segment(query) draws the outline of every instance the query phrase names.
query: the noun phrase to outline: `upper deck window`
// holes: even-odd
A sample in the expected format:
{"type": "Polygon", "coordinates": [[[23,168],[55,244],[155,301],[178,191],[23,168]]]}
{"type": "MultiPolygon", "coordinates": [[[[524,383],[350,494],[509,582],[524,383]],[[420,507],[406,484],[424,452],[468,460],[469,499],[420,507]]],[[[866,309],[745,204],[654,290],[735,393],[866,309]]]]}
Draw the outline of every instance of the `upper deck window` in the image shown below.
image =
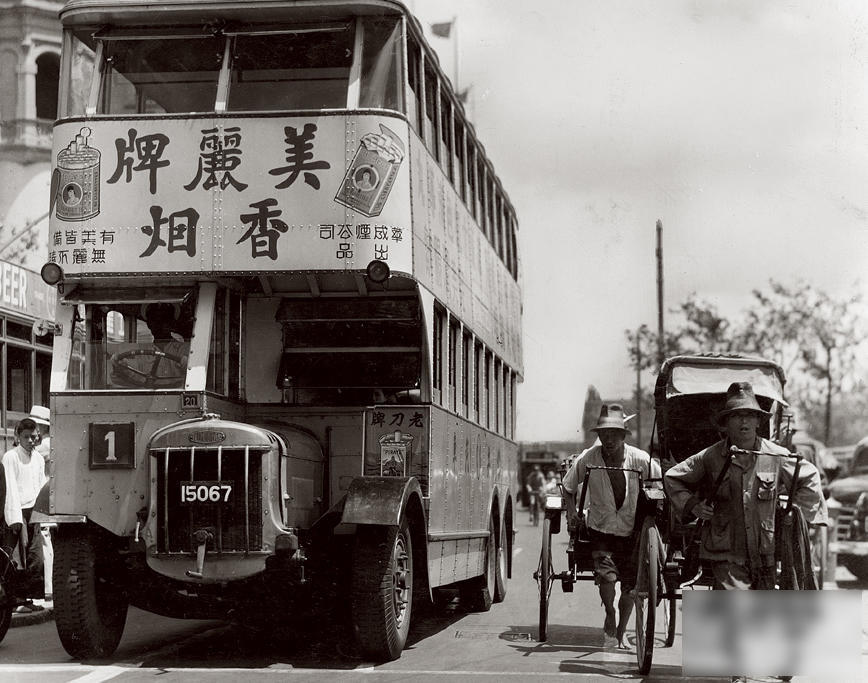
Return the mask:
{"type": "Polygon", "coordinates": [[[123,38],[117,39],[109,37],[103,40],[104,70],[96,113],[121,115],[128,114],[211,111],[214,107],[221,64],[223,39],[213,36],[194,36],[178,34],[170,37],[123,38]]]}
{"type": "Polygon", "coordinates": [[[364,29],[360,99],[359,106],[367,108],[380,108],[403,111],[402,96],[402,50],[401,27],[397,20],[391,19],[375,20],[366,18],[362,23],[364,29]]]}
{"type": "Polygon", "coordinates": [[[385,108],[403,112],[403,53],[400,20],[396,17],[383,18],[365,17],[311,24],[277,25],[234,25],[217,31],[210,27],[86,29],[68,33],[64,46],[64,106],[61,116],[89,114],[126,115],[224,111],[281,111],[323,109],[385,108]]]}
{"type": "Polygon", "coordinates": [[[231,78],[229,88],[228,109],[233,111],[246,110],[284,110],[342,108],[346,106],[350,71],[353,62],[354,24],[350,22],[334,25],[301,26],[282,30],[242,33],[233,36],[231,78]]]}

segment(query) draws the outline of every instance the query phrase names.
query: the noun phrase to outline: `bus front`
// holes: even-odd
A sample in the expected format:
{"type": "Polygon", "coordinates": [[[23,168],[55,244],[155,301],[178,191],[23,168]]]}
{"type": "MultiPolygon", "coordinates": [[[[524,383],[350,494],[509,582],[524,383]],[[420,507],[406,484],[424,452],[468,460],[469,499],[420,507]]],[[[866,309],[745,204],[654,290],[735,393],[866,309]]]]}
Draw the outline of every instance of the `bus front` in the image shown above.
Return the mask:
{"type": "MultiPolygon", "coordinates": [[[[51,390],[54,445],[49,512],[60,528],[56,544],[56,620],[62,643],[76,657],[109,656],[120,640],[129,603],[170,616],[215,617],[239,612],[254,599],[287,616],[315,573],[334,581],[359,541],[353,522],[389,525],[363,537],[378,547],[377,533],[391,534],[388,561],[398,596],[385,610],[371,615],[376,596],[355,607],[373,631],[396,632],[402,648],[409,619],[407,553],[423,575],[425,540],[423,502],[428,434],[425,307],[432,308],[413,278],[408,125],[403,111],[404,9],[394,2],[164,2],[156,12],[153,3],[71,0],[60,14],[64,25],[60,119],[55,126],[48,262],[42,277],[59,288],[51,390]],[[372,494],[397,506],[397,510],[365,511],[372,494]],[[388,404],[389,424],[376,422],[375,404],[388,404]],[[364,488],[365,474],[385,481],[375,493],[364,488]]],[[[387,659],[398,654],[393,643],[373,652],[387,659]]]]}

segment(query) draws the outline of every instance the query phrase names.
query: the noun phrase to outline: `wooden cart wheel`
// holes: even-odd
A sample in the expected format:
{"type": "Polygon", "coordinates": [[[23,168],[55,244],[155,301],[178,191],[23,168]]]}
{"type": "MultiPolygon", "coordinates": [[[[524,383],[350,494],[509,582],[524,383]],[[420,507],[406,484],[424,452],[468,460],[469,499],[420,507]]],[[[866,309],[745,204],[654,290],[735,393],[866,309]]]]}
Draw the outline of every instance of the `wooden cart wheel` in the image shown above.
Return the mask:
{"type": "Polygon", "coordinates": [[[543,522],[543,530],[540,559],[536,577],[539,589],[539,642],[546,642],[547,636],[548,605],[553,571],[551,561],[551,521],[547,516],[543,522]]]}
{"type": "Polygon", "coordinates": [[[639,672],[644,675],[650,671],[652,661],[656,620],[656,609],[658,601],[659,557],[661,542],[658,530],[651,520],[645,520],[642,529],[638,557],[637,579],[634,591],[635,601],[635,617],[636,651],[639,672]]]}
{"type": "Polygon", "coordinates": [[[668,606],[664,608],[664,618],[666,622],[666,634],[665,647],[673,647],[676,631],[677,601],[674,595],[668,599],[668,606]]]}

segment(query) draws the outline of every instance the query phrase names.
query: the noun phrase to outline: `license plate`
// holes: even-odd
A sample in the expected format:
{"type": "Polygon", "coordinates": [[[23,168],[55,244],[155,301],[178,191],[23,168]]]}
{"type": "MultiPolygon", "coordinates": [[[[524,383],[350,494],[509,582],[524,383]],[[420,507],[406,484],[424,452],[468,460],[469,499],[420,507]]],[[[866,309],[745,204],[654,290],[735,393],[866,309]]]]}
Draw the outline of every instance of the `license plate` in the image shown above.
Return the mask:
{"type": "Polygon", "coordinates": [[[215,504],[230,503],[232,500],[232,483],[213,481],[182,481],[180,484],[180,502],[185,505],[192,504],[215,504]]]}

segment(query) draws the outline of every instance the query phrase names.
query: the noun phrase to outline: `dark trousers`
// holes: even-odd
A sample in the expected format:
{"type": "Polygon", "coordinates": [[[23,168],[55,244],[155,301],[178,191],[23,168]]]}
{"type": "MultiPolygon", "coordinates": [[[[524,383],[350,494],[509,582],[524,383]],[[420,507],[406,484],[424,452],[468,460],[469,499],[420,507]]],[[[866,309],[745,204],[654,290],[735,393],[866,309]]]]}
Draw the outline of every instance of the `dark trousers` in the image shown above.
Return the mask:
{"type": "Polygon", "coordinates": [[[18,536],[7,527],[3,544],[6,548],[11,548],[19,566],[25,568],[25,572],[27,586],[33,589],[26,592],[36,595],[41,595],[44,591],[42,543],[40,525],[30,523],[33,508],[23,508],[22,513],[24,521],[21,532],[18,536]]]}

